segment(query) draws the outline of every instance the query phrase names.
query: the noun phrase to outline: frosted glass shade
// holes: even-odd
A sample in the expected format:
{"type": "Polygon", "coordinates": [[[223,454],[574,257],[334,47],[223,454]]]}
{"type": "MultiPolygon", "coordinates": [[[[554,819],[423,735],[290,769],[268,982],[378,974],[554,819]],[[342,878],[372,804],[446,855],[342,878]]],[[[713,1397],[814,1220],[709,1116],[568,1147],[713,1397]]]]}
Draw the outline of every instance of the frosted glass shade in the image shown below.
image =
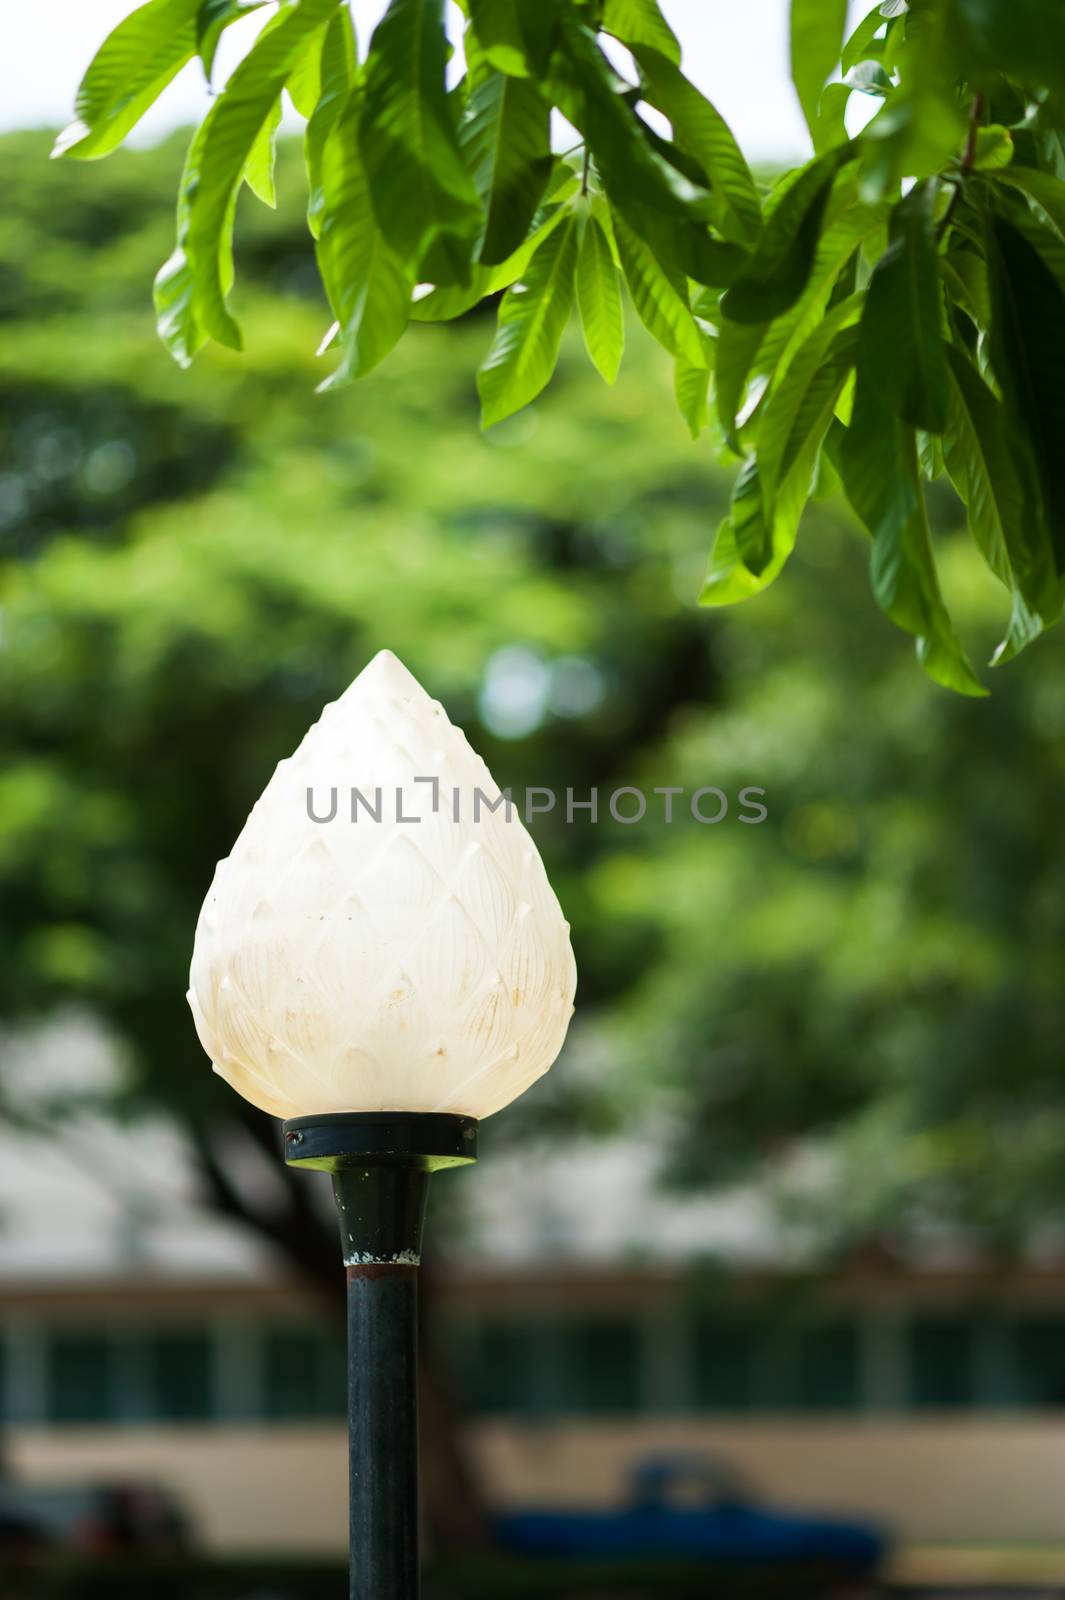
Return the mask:
{"type": "Polygon", "coordinates": [[[347,1111],[451,1112],[483,1118],[510,1102],[551,1066],[563,1042],[573,1008],[576,974],[568,929],[538,852],[516,812],[474,805],[476,789],[494,801],[500,791],[465,737],[394,655],[384,650],[374,658],[339,700],[327,706],[292,757],[280,762],[227,858],[219,863],[197,925],[188,998],[198,1033],[216,1071],[250,1102],[280,1117],[347,1111]]]}

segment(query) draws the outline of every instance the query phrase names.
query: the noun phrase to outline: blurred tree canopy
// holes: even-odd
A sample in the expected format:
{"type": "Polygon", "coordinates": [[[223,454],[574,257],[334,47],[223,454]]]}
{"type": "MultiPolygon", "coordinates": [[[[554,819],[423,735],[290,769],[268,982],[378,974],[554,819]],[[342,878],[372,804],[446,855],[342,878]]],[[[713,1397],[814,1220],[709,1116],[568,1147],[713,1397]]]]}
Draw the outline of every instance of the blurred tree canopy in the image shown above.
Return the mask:
{"type": "MultiPolygon", "coordinates": [[[[272,1149],[273,1128],[209,1073],[183,1000],[192,930],[207,883],[277,761],[378,647],[393,647],[462,723],[502,784],[566,787],[763,786],[769,815],[762,826],[648,819],[638,826],[543,817],[534,830],[573,926],[580,976],[578,1019],[562,1062],[531,1094],[521,1117],[492,1124],[493,1143],[541,1126],[578,1135],[648,1121],[678,1182],[711,1185],[757,1174],[780,1185],[789,1215],[833,1245],[953,1223],[1005,1246],[1061,1219],[1064,864],[1055,829],[1065,761],[1065,676],[1058,637],[1019,661],[990,705],[941,695],[912,671],[900,635],[863,609],[865,538],[835,501],[816,506],[790,581],[740,617],[691,604],[709,513],[728,498],[726,476],[691,449],[667,401],[673,373],[651,343],[630,327],[630,359],[612,396],[597,387],[570,334],[549,396],[486,436],[476,431],[471,352],[485,337],[478,313],[451,326],[420,326],[366,383],[311,403],[311,334],[324,311],[302,250],[297,149],[281,144],[278,211],[256,210],[238,303],[253,337],[246,358],[215,348],[183,375],[152,340],[140,285],[168,227],[166,197],[180,158],[174,143],[84,172],[41,165],[46,142],[27,134],[0,140],[9,225],[0,241],[2,352],[0,770],[1,1017],[11,1024],[79,1003],[104,1020],[130,1057],[129,1105],[163,1106],[195,1132],[214,1197],[332,1282],[335,1249],[309,1209],[308,1186],[279,1170],[271,1203],[233,1185],[235,1143],[272,1149]],[[793,1157],[816,1153],[818,1183],[798,1182],[793,1157]]],[[[958,503],[939,482],[929,487],[940,563],[954,612],[976,646],[993,641],[1004,601],[962,534],[958,503]]]]}
{"type": "Polygon", "coordinates": [[[701,601],[726,606],[764,591],[791,558],[805,506],[818,488],[837,482],[870,536],[869,576],[877,605],[916,641],[918,660],[933,679],[970,696],[984,694],[947,605],[928,519],[928,486],[945,474],[964,503],[975,549],[1013,601],[993,660],[1009,661],[1060,617],[1065,599],[1065,499],[1058,455],[1065,417],[1059,372],[1065,361],[1065,8],[1056,0],[887,0],[867,7],[851,32],[847,0],[789,0],[791,73],[813,144],[812,160],[760,186],[723,118],[684,73],[680,46],[656,0],[458,0],[461,29],[449,40],[446,0],[391,0],[368,42],[357,39],[350,0],[147,0],[122,19],[89,64],[55,154],[89,161],[111,153],[187,64],[199,58],[213,101],[189,146],[178,190],[176,245],[154,278],[159,335],[184,366],[210,341],[239,350],[243,335],[232,305],[234,225],[242,188],[275,205],[275,144],[286,102],[306,121],[307,219],[333,320],[322,343],[340,356],[323,387],[334,388],[374,370],[417,322],[450,320],[502,293],[494,341],[477,370],[483,423],[497,426],[537,398],[553,375],[574,306],[594,368],[612,384],[626,344],[622,284],[641,322],[674,362],[674,400],[696,438],[711,420],[721,449],[742,464],[712,546],[701,601]],[[224,31],[258,12],[246,51],[224,83],[215,82],[216,51],[224,31]]]}

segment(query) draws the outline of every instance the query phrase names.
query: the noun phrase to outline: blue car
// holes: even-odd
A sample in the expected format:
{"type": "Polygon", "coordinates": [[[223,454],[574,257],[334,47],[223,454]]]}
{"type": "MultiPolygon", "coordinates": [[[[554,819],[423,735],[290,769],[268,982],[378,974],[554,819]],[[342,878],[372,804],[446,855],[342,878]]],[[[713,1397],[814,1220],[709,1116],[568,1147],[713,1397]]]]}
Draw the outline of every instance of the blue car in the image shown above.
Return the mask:
{"type": "Polygon", "coordinates": [[[753,1502],[729,1471],[710,1458],[673,1456],[644,1460],[634,1472],[629,1503],[618,1510],[545,1510],[504,1514],[495,1523],[498,1543],[512,1553],[529,1557],[621,1560],[663,1558],[758,1567],[812,1564],[862,1578],[874,1574],[888,1550],[885,1535],[872,1524],[768,1509],[753,1502]]]}

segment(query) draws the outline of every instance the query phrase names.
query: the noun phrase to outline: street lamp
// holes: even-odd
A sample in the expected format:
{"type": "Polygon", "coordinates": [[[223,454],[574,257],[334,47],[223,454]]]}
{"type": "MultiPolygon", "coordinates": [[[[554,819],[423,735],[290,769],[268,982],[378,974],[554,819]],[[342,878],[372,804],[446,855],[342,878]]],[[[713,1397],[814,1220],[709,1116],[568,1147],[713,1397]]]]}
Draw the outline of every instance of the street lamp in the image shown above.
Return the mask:
{"type": "Polygon", "coordinates": [[[293,756],[280,762],[226,860],[220,861],[197,925],[189,997],[198,1033],[216,1071],[251,1103],[283,1119],[286,1162],[331,1173],[347,1274],[351,1600],[411,1600],[418,1594],[417,1273],[429,1174],[476,1160],[477,1123],[515,1098],[553,1064],[569,1027],[576,977],[568,929],[534,843],[464,736],[393,654],[382,650],[309,731],[293,756]]]}

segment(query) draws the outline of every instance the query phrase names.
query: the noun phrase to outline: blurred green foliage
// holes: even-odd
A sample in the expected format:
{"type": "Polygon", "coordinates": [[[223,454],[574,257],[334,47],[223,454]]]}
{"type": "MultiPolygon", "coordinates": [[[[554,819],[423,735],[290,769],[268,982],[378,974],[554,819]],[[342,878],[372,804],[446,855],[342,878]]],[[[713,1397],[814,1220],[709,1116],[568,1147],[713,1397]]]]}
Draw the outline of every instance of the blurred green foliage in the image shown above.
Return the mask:
{"type": "MultiPolygon", "coordinates": [[[[281,147],[278,212],[248,205],[239,309],[254,333],[242,358],[214,347],[182,374],[156,343],[145,285],[168,235],[179,142],[80,170],[45,164],[46,138],[21,134],[0,141],[9,224],[0,240],[0,547],[4,555],[0,648],[0,893],[3,903],[0,1015],[15,1021],[78,1002],[98,1013],[130,1052],[132,1102],[159,1103],[197,1124],[237,1117],[233,1096],[208,1070],[182,999],[195,919],[210,878],[276,763],[378,647],[393,647],[467,731],[502,784],[601,789],[601,822],[542,817],[534,830],[573,926],[580,976],[577,1019],[562,1060],[515,1116],[492,1125],[493,1144],[538,1129],[585,1134],[647,1124],[675,1180],[713,1185],[757,1173],[775,1186],[790,1220],[835,1244],[959,1221],[1004,1246],[1059,1217],[1065,1195],[1060,1040],[1065,1020],[1065,858],[1055,839],[1065,759],[1065,640],[1056,635],[1006,670],[990,702],[947,697],[913,671],[908,644],[864,603],[867,541],[829,500],[814,505],[790,581],[733,615],[694,609],[708,533],[727,499],[728,482],[670,405],[672,375],[638,331],[616,392],[605,392],[569,338],[555,386],[532,410],[482,436],[471,374],[492,333],[487,318],[415,328],[383,369],[353,389],[316,397],[315,335],[331,320],[305,267],[298,152],[281,147]],[[625,828],[604,812],[608,793],[624,784],[722,787],[734,804],[718,826],[656,820],[625,828]],[[760,827],[741,824],[734,800],[743,785],[763,786],[770,816],[760,827]]],[[[960,538],[957,505],[934,484],[938,553],[952,606],[973,648],[991,651],[1005,601],[960,538]]]]}
{"type": "MultiPolygon", "coordinates": [[[[694,1568],[687,1562],[629,1562],[620,1567],[597,1562],[563,1563],[475,1557],[430,1568],[425,1581],[426,1600],[493,1600],[502,1593],[524,1600],[608,1600],[622,1592],[633,1600],[652,1595],[667,1600],[703,1600],[709,1582],[733,1600],[781,1600],[800,1591],[806,1600],[831,1600],[848,1577],[808,1562],[758,1569],[713,1571],[704,1561],[694,1568]]],[[[127,1558],[119,1563],[95,1560],[91,1565],[31,1564],[16,1574],[10,1600],[139,1600],[147,1591],[160,1600],[221,1600],[267,1593],[279,1600],[330,1600],[343,1590],[346,1573],[335,1562],[274,1560],[270,1562],[182,1560],[165,1563],[127,1558]]]]}

